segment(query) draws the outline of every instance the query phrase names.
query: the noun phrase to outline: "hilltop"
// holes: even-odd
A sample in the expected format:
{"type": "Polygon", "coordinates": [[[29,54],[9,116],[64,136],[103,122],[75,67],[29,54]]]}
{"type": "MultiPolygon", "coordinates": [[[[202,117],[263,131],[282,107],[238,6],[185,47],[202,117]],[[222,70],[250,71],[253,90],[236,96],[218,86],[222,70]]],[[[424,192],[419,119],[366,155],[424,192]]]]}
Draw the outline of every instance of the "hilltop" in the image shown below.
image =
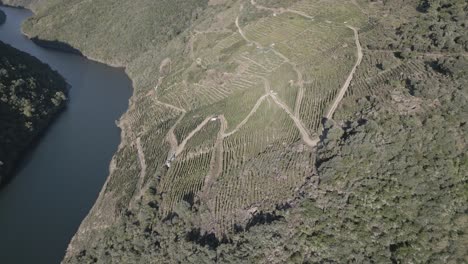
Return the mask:
{"type": "Polygon", "coordinates": [[[122,132],[122,142],[112,161],[110,175],[95,205],[71,242],[63,263],[97,262],[102,263],[232,263],[399,262],[405,260],[417,262],[463,262],[467,257],[463,249],[467,226],[466,210],[467,136],[467,70],[466,2],[461,0],[364,1],[277,0],[115,1],[50,0],[35,6],[36,15],[25,23],[24,30],[29,37],[64,42],[81,51],[85,56],[114,65],[124,66],[133,81],[134,92],[129,109],[119,122],[122,132]]]}

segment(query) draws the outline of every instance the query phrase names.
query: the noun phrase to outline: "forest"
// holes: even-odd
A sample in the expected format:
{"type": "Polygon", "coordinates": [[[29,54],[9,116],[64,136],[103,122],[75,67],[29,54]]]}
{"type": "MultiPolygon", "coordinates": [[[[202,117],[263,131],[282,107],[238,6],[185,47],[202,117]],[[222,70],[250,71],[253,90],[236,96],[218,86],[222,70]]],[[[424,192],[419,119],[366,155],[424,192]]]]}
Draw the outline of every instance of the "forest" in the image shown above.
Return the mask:
{"type": "Polygon", "coordinates": [[[0,163],[0,180],[5,181],[11,174],[21,157],[27,151],[46,128],[57,114],[61,110],[66,106],[67,83],[59,74],[48,66],[37,59],[0,41],[0,163]]]}

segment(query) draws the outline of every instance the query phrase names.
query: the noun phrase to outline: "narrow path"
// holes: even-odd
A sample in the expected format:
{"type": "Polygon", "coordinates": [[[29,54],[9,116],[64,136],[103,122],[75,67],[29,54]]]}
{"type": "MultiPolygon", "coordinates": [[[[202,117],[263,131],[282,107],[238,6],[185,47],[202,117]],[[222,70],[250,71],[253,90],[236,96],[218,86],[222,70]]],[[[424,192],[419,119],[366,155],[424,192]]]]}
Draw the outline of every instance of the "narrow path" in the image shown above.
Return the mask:
{"type": "Polygon", "coordinates": [[[178,142],[177,138],[175,135],[174,131],[179,122],[182,120],[185,115],[185,113],[181,114],[178,119],[170,129],[166,135],[166,139],[170,145],[170,151],[169,156],[173,155],[177,152],[178,146],[179,145],[178,142]]]}
{"type": "Polygon", "coordinates": [[[140,173],[138,181],[136,186],[136,190],[138,190],[138,195],[134,197],[136,197],[136,199],[132,199],[132,203],[131,201],[130,206],[132,209],[135,205],[135,202],[139,200],[143,195],[146,188],[143,187],[145,176],[146,178],[146,172],[147,168],[146,161],[143,149],[141,143],[141,139],[139,136],[136,140],[136,145],[140,167],[140,173]]]}
{"type": "MultiPolygon", "coordinates": [[[[308,133],[308,132],[301,120],[296,116],[294,115],[287,105],[278,98],[275,93],[270,93],[269,95],[271,96],[275,103],[283,109],[290,117],[294,122],[296,126],[299,130],[301,134],[301,136],[304,142],[311,147],[312,147],[316,146],[319,141],[319,139],[312,139],[308,133]]],[[[268,80],[264,78],[268,90],[271,91],[270,84],[268,80]]]]}
{"type": "Polygon", "coordinates": [[[293,13],[308,19],[314,20],[314,17],[310,16],[303,12],[295,10],[289,9],[285,9],[287,13],[288,12],[293,13]]]}
{"type": "Polygon", "coordinates": [[[259,98],[254,106],[248,115],[242,121],[242,122],[237,125],[235,129],[228,133],[223,135],[224,138],[228,137],[235,133],[247,123],[250,118],[258,109],[262,103],[270,94],[265,94],[259,98]]]}
{"type": "MultiPolygon", "coordinates": [[[[311,147],[314,147],[319,141],[319,139],[311,139],[307,131],[302,122],[299,118],[299,111],[303,96],[303,82],[304,81],[300,81],[300,89],[296,101],[295,112],[297,115],[292,113],[289,109],[275,94],[271,93],[271,88],[269,82],[266,78],[263,78],[265,84],[265,88],[266,94],[259,99],[254,107],[247,117],[238,125],[239,126],[228,135],[230,135],[234,133],[247,122],[249,118],[253,115],[258,108],[266,97],[271,96],[276,104],[280,106],[293,120],[295,124],[299,130],[302,138],[305,143],[311,147]]],[[[249,39],[245,35],[245,34],[239,24],[239,15],[238,15],[235,23],[241,36],[249,43],[257,44],[257,47],[262,47],[260,44],[249,39]]],[[[302,80],[302,75],[295,65],[285,56],[279,52],[274,49],[271,50],[276,54],[285,60],[285,61],[293,66],[295,71],[298,73],[298,79],[302,80]]],[[[254,5],[257,3],[253,0],[250,1],[254,5]]],[[[241,4],[240,13],[244,7],[241,4]]]]}
{"type": "Polygon", "coordinates": [[[222,172],[224,145],[223,147],[225,129],[227,129],[227,122],[224,115],[220,115],[217,119],[221,122],[221,126],[214,146],[213,155],[210,162],[210,168],[209,172],[205,178],[203,189],[201,193],[201,199],[208,199],[208,193],[215,179],[219,178],[222,172]]]}
{"type": "MultiPolygon", "coordinates": [[[[171,156],[177,157],[183,152],[188,141],[208,123],[214,116],[213,114],[209,116],[193,130],[189,133],[185,139],[179,144],[174,132],[177,126],[185,116],[186,110],[170,104],[159,101],[156,97],[155,102],[167,107],[178,111],[182,113],[174,124],[166,134],[166,139],[170,145],[170,151],[168,155],[168,161],[171,156]]],[[[251,111],[248,115],[234,130],[227,134],[225,132],[227,125],[226,119],[221,115],[220,119],[222,123],[220,134],[221,132],[220,137],[224,138],[229,136],[237,132],[249,119],[256,111],[268,94],[266,94],[259,98],[257,102],[251,111]]],[[[248,42],[252,42],[246,38],[239,26],[239,32],[248,42]]],[[[154,88],[156,92],[163,78],[158,79],[158,85],[154,88]]],[[[236,20],[236,25],[238,25],[238,17],[236,20]]],[[[267,90],[266,86],[264,90],[267,90]]]]}
{"type": "Polygon", "coordinates": [[[239,15],[236,17],[235,24],[237,28],[239,33],[246,42],[256,44],[257,47],[262,46],[257,43],[247,38],[247,37],[243,31],[239,24],[239,19],[240,13],[241,13],[243,9],[243,5],[240,6],[239,15]]]}
{"type": "Polygon", "coordinates": [[[301,72],[297,69],[296,65],[293,65],[294,70],[295,70],[298,75],[298,85],[299,87],[296,99],[294,110],[294,115],[298,118],[300,118],[300,109],[304,95],[304,82],[302,72],[301,72]]]}
{"type": "Polygon", "coordinates": [[[302,72],[298,69],[297,64],[293,62],[287,57],[279,51],[272,47],[270,49],[278,56],[282,58],[285,62],[286,63],[292,66],[298,77],[298,81],[297,82],[299,86],[298,94],[297,95],[294,109],[295,115],[295,116],[299,118],[300,107],[301,105],[304,93],[304,84],[302,72]]]}
{"type": "Polygon", "coordinates": [[[177,147],[175,153],[174,153],[176,157],[182,153],[184,149],[187,142],[198,132],[215,116],[212,115],[207,117],[206,117],[204,121],[199,124],[195,129],[190,132],[187,136],[177,147]]]}
{"type": "Polygon", "coordinates": [[[260,10],[264,10],[269,11],[276,13],[282,13],[283,11],[283,9],[281,8],[274,8],[266,7],[257,3],[256,0],[252,0],[250,1],[252,5],[256,8],[260,10]]]}
{"type": "MultiPolygon", "coordinates": [[[[316,146],[319,141],[319,138],[312,139],[309,135],[307,130],[299,117],[300,109],[304,94],[304,84],[302,74],[297,68],[298,67],[285,56],[274,49],[272,49],[277,55],[284,59],[287,63],[291,64],[298,75],[298,80],[299,88],[293,113],[275,94],[271,93],[271,89],[268,80],[264,78],[265,84],[265,94],[259,98],[254,106],[247,116],[237,125],[235,129],[228,133],[224,133],[227,127],[227,122],[223,115],[219,119],[222,123],[220,137],[225,138],[231,136],[244,126],[255,112],[256,112],[262,103],[267,97],[271,96],[275,103],[283,109],[290,117],[294,122],[301,134],[303,141],[308,145],[312,147],[316,146]]],[[[175,128],[185,115],[186,110],[173,105],[157,101],[159,103],[170,108],[180,111],[182,114],[176,122],[171,128],[167,134],[167,139],[171,147],[171,153],[176,156],[180,155],[183,151],[187,142],[209,122],[213,115],[209,116],[201,123],[179,144],[174,133],[175,128]]],[[[331,118],[336,110],[339,104],[343,98],[351,82],[357,68],[360,64],[363,56],[357,29],[347,25],[348,28],[352,29],[355,35],[358,57],[357,61],[326,116],[327,118],[331,118]]],[[[236,18],[235,23],[239,33],[243,37],[246,42],[254,44],[258,47],[263,47],[258,43],[251,40],[246,36],[239,24],[239,14],[236,18]]],[[[298,11],[285,9],[288,12],[292,12],[311,19],[311,17],[298,11]]],[[[267,9],[269,8],[258,6],[255,0],[251,0],[251,3],[260,8],[267,9]]],[[[240,5],[240,13],[244,6],[240,5]]]]}
{"type": "Polygon", "coordinates": [[[195,31],[195,34],[191,33],[190,39],[189,39],[188,43],[189,55],[192,61],[195,61],[196,59],[194,53],[194,44],[195,38],[198,33],[198,32],[195,31]]]}
{"type": "Polygon", "coordinates": [[[140,181],[138,186],[142,186],[141,185],[146,174],[146,171],[147,167],[144,152],[141,143],[141,139],[139,136],[136,140],[136,145],[138,156],[139,161],[141,170],[140,175],[140,181]]]}
{"type": "Polygon", "coordinates": [[[346,26],[355,32],[354,33],[356,46],[357,48],[357,60],[346,81],[340,90],[338,94],[330,108],[326,116],[327,119],[331,119],[337,108],[339,104],[342,100],[347,91],[356,71],[357,68],[360,64],[362,62],[363,56],[362,48],[360,44],[359,38],[358,29],[355,28],[350,26],[346,26]]]}
{"type": "Polygon", "coordinates": [[[186,110],[182,108],[180,108],[176,106],[166,103],[163,102],[158,100],[159,99],[156,99],[156,103],[158,103],[159,104],[175,110],[183,113],[186,113],[186,110]]]}
{"type": "MultiPolygon", "coordinates": [[[[292,65],[298,76],[298,82],[299,87],[293,111],[273,92],[267,79],[263,77],[265,84],[265,94],[259,98],[247,116],[230,132],[226,133],[228,125],[224,115],[219,115],[218,119],[221,123],[213,150],[213,155],[210,161],[210,166],[208,174],[205,178],[205,182],[201,196],[206,198],[213,181],[221,175],[223,167],[223,154],[224,150],[223,145],[224,139],[239,131],[250,119],[254,115],[265,99],[271,97],[275,103],[288,114],[300,132],[303,142],[310,147],[315,147],[320,141],[319,137],[311,138],[304,124],[300,119],[300,110],[304,94],[304,80],[301,72],[294,63],[280,52],[271,47],[273,52],[287,63],[292,65]]],[[[170,151],[169,155],[174,158],[178,156],[183,152],[188,141],[197,133],[210,122],[214,115],[207,116],[198,126],[187,135],[180,145],[174,133],[175,129],[185,116],[187,111],[174,105],[162,102],[156,98],[156,102],[167,107],[182,112],[177,120],[167,133],[166,138],[170,145],[170,151]]],[[[358,30],[350,26],[346,26],[354,31],[355,40],[357,48],[357,60],[353,68],[346,81],[340,90],[329,110],[326,117],[331,118],[342,100],[352,80],[357,68],[361,63],[363,56],[362,50],[359,39],[358,30]]],[[[141,170],[138,186],[142,186],[146,171],[146,162],[139,137],[136,143],[141,170]]],[[[276,13],[287,12],[294,13],[309,19],[314,18],[300,11],[281,8],[279,9],[272,9],[258,5],[255,0],[251,0],[252,5],[260,9],[267,9],[276,13]]],[[[235,18],[235,24],[239,33],[244,40],[261,48],[261,44],[249,39],[240,26],[239,22],[241,13],[244,5],[240,5],[240,14],[235,18]]],[[[155,91],[161,83],[164,77],[161,77],[158,81],[155,91]]],[[[144,191],[146,188],[141,188],[140,198],[144,191]]]]}
{"type": "Polygon", "coordinates": [[[276,95],[272,94],[269,96],[271,96],[275,103],[283,109],[290,117],[294,122],[296,126],[299,130],[302,138],[303,140],[308,146],[313,147],[317,145],[319,141],[319,139],[318,138],[314,139],[311,138],[308,133],[301,120],[298,119],[289,109],[276,95]]]}
{"type": "MultiPolygon", "coordinates": [[[[299,87],[293,111],[272,92],[269,81],[265,78],[263,78],[265,85],[265,94],[259,98],[247,116],[230,132],[226,133],[228,125],[224,115],[217,116],[221,124],[213,150],[213,155],[210,161],[210,166],[208,174],[205,178],[205,182],[201,196],[202,199],[206,198],[213,181],[221,175],[223,164],[223,154],[224,150],[223,145],[224,139],[239,131],[250,119],[254,115],[265,99],[271,97],[275,103],[288,114],[300,132],[303,142],[310,147],[315,147],[320,141],[319,137],[311,138],[304,124],[300,119],[300,110],[304,94],[304,82],[302,72],[298,69],[296,64],[290,61],[290,59],[272,47],[271,50],[286,62],[292,66],[298,77],[297,83],[299,87]]],[[[161,102],[156,97],[156,102],[171,109],[182,113],[177,120],[167,133],[166,138],[170,145],[170,151],[169,156],[175,158],[183,152],[188,141],[197,133],[210,122],[214,115],[207,116],[195,129],[190,132],[180,144],[179,143],[174,133],[175,129],[188,112],[184,109],[168,103],[161,102]]],[[[327,113],[326,117],[330,119],[333,115],[344,96],[363,57],[362,49],[359,40],[358,29],[347,25],[354,33],[357,50],[357,60],[352,70],[327,113]]],[[[141,170],[140,176],[137,185],[140,190],[139,194],[141,198],[148,186],[142,187],[146,172],[146,163],[140,138],[137,138],[136,144],[141,170]]],[[[300,11],[281,8],[275,9],[264,7],[257,4],[255,0],[251,0],[251,4],[260,9],[269,10],[276,13],[291,12],[309,19],[314,18],[300,11]]],[[[246,42],[253,44],[260,48],[261,44],[249,39],[239,25],[240,14],[244,8],[241,4],[239,14],[235,20],[235,24],[239,33],[246,42]]],[[[164,77],[160,77],[154,91],[156,92],[164,77]]],[[[190,52],[193,60],[193,51],[190,52]]]]}
{"type": "Polygon", "coordinates": [[[287,12],[296,14],[304,17],[310,19],[314,19],[314,17],[310,16],[303,12],[287,8],[274,8],[266,7],[257,3],[255,0],[250,0],[251,4],[260,10],[265,10],[273,12],[275,14],[279,14],[287,12]]]}
{"type": "MultiPolygon", "coordinates": [[[[170,145],[170,151],[169,155],[171,155],[177,151],[178,147],[178,142],[176,137],[174,133],[175,128],[185,115],[186,114],[186,110],[170,104],[162,102],[158,99],[157,92],[158,88],[162,82],[165,76],[160,76],[156,85],[154,88],[154,99],[155,103],[159,104],[182,113],[179,117],[175,123],[169,130],[166,135],[166,139],[170,145]]],[[[148,181],[143,187],[147,167],[143,149],[141,143],[140,137],[138,137],[136,141],[136,145],[138,154],[139,161],[141,169],[140,176],[138,180],[137,185],[138,194],[133,196],[132,200],[130,202],[130,208],[134,207],[136,202],[141,199],[146,191],[151,185],[151,181],[148,181]]],[[[166,59],[161,62],[160,68],[160,72],[161,72],[166,63],[171,63],[170,59],[168,60],[166,59]]]]}
{"type": "Polygon", "coordinates": [[[352,3],[364,14],[368,16],[369,16],[369,13],[364,10],[356,1],[357,0],[351,0],[352,3]]]}
{"type": "MultiPolygon", "coordinates": [[[[304,85],[302,73],[297,69],[297,65],[290,60],[290,59],[280,52],[272,47],[270,48],[275,54],[281,58],[287,63],[291,65],[298,76],[298,82],[299,88],[297,98],[296,96],[295,109],[294,107],[295,116],[299,118],[300,106],[303,98],[304,92],[304,85]]],[[[236,21],[236,25],[238,29],[239,34],[249,43],[253,43],[258,47],[263,48],[263,46],[259,43],[251,40],[247,38],[245,34],[239,24],[239,16],[237,16],[236,21]]],[[[251,4],[260,9],[267,10],[278,10],[276,9],[269,8],[262,6],[258,5],[255,0],[251,0],[251,4]]],[[[241,4],[240,11],[242,11],[243,7],[241,4]]],[[[262,64],[258,66],[263,67],[262,64]]],[[[259,63],[253,62],[257,64],[259,63]]],[[[266,92],[269,93],[269,91],[266,92]]]]}

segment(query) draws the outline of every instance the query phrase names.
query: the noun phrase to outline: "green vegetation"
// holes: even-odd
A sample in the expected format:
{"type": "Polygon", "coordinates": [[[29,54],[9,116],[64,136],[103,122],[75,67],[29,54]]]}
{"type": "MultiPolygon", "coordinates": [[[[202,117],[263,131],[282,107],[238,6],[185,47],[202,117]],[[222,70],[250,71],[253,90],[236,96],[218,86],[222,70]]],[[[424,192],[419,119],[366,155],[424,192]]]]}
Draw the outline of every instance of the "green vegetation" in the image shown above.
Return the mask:
{"type": "Polygon", "coordinates": [[[111,164],[111,174],[100,197],[71,243],[64,263],[330,263],[467,262],[463,246],[466,238],[467,113],[466,0],[331,1],[305,0],[278,1],[274,0],[240,1],[235,0],[179,1],[68,1],[51,0],[37,8],[37,15],[25,24],[27,35],[51,41],[64,41],[91,57],[124,66],[134,82],[135,90],[129,109],[119,123],[123,130],[123,141],[111,164]]]}
{"type": "MultiPolygon", "coordinates": [[[[358,100],[359,112],[350,113],[354,118],[345,122],[342,127],[331,124],[325,131],[326,135],[318,150],[317,167],[321,182],[319,189],[327,195],[314,197],[316,203],[327,205],[320,221],[330,223],[328,228],[310,228],[309,239],[324,237],[323,255],[338,262],[372,260],[376,262],[392,261],[397,262],[411,261],[425,263],[437,263],[444,262],[461,263],[466,261],[465,243],[468,224],[466,214],[468,160],[466,154],[467,127],[465,122],[467,111],[467,80],[463,77],[454,77],[428,68],[423,72],[415,71],[405,73],[404,82],[397,82],[393,79],[385,79],[386,83],[394,81],[394,86],[387,86],[389,97],[372,96],[358,100]],[[332,251],[334,245],[339,245],[340,250],[332,251]]],[[[466,63],[466,57],[452,58],[461,63],[466,63]]],[[[440,61],[429,59],[428,63],[438,65],[440,61]]]]}
{"type": "Polygon", "coordinates": [[[64,79],[47,65],[41,62],[35,58],[8,45],[0,42],[0,151],[0,179],[4,179],[10,174],[13,169],[15,164],[24,152],[48,125],[55,116],[65,105],[66,98],[65,94],[67,85],[64,79]]]}
{"type": "Polygon", "coordinates": [[[197,19],[197,10],[205,5],[207,1],[201,0],[194,1],[174,0],[153,1],[149,0],[128,1],[124,0],[114,1],[103,0],[99,1],[87,1],[75,0],[71,1],[51,0],[39,7],[37,15],[26,22],[23,28],[31,38],[40,35],[41,39],[53,41],[57,39],[70,43],[75,48],[85,51],[88,56],[118,65],[126,65],[146,52],[153,50],[160,50],[165,47],[167,42],[182,33],[192,20],[197,19]],[[56,30],[43,30],[50,24],[54,24],[56,30]]]}
{"type": "Polygon", "coordinates": [[[411,51],[420,52],[441,51],[446,52],[464,52],[468,51],[468,37],[466,33],[466,21],[468,17],[466,10],[467,6],[466,1],[459,0],[447,1],[428,1],[421,1],[418,7],[419,11],[424,13],[424,16],[415,23],[405,23],[398,29],[397,34],[401,36],[398,46],[409,48],[411,51]]]}

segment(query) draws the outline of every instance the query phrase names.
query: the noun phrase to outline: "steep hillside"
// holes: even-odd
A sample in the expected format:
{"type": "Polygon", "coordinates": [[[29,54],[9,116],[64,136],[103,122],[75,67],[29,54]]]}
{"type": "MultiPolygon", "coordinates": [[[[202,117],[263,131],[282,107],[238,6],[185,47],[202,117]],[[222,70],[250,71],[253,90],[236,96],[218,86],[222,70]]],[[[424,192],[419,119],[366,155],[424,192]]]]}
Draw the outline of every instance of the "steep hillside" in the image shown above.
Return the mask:
{"type": "Polygon", "coordinates": [[[112,162],[110,175],[97,202],[70,244],[64,263],[228,263],[343,262],[454,261],[464,260],[463,241],[466,237],[466,165],[466,76],[466,1],[411,1],[229,0],[167,1],[50,0],[37,8],[37,15],[26,23],[24,29],[29,36],[49,41],[63,41],[80,50],[88,57],[126,67],[135,87],[130,108],[118,124],[123,129],[122,142],[112,162]]]}
{"type": "Polygon", "coordinates": [[[22,7],[30,8],[34,9],[37,6],[47,1],[48,0],[0,0],[0,4],[11,6],[22,7]]]}
{"type": "Polygon", "coordinates": [[[41,39],[50,40],[62,40],[85,52],[87,56],[116,65],[127,65],[145,53],[150,51],[162,49],[170,39],[177,37],[197,16],[197,12],[205,5],[207,1],[184,1],[180,0],[172,1],[167,0],[159,1],[144,0],[130,1],[123,0],[113,1],[83,1],[75,0],[71,1],[49,0],[46,4],[37,8],[37,15],[25,23],[24,29],[32,37],[39,35],[41,39]],[[52,25],[55,30],[48,30],[47,25],[52,25]]]}
{"type": "Polygon", "coordinates": [[[61,76],[47,65],[41,62],[35,58],[8,45],[0,41],[0,182],[8,176],[23,153],[31,144],[38,135],[43,131],[56,115],[65,105],[67,84],[61,76]]]}

